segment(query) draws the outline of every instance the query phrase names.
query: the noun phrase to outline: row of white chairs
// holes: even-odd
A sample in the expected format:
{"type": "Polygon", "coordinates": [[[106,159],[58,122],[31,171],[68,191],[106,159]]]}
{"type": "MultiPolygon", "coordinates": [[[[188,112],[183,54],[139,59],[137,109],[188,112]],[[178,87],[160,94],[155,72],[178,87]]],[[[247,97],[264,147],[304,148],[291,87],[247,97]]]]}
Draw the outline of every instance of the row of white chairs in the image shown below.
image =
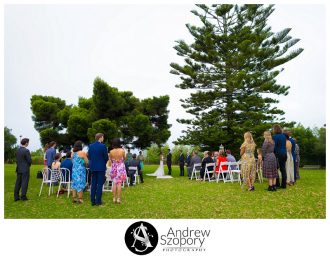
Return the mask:
{"type": "MultiPolygon", "coordinates": [[[[205,182],[206,178],[209,182],[213,181],[215,181],[218,183],[221,179],[224,183],[228,182],[232,182],[237,181],[241,183],[240,171],[239,167],[239,163],[235,162],[220,162],[219,172],[215,172],[215,163],[207,163],[205,167],[204,176],[199,178],[204,180],[205,182]],[[213,179],[211,179],[211,175],[212,176],[216,177],[213,179]],[[226,166],[227,168],[224,167],[226,166]]],[[[201,167],[201,163],[197,163],[199,164],[194,164],[192,173],[191,177],[191,181],[195,176],[196,180],[197,180],[200,175],[201,167]]]]}
{"type": "Polygon", "coordinates": [[[40,190],[39,195],[40,196],[42,192],[44,184],[49,186],[48,195],[50,196],[51,193],[53,193],[54,187],[56,183],[58,183],[58,187],[57,196],[58,198],[60,190],[64,184],[67,188],[67,197],[69,197],[71,188],[71,175],[70,170],[65,168],[61,168],[60,170],[53,170],[48,168],[44,168],[42,171],[42,176],[43,176],[40,190]]]}
{"type": "MultiPolygon", "coordinates": [[[[48,196],[54,192],[54,187],[57,183],[58,185],[57,198],[60,191],[63,186],[66,186],[67,192],[67,197],[69,197],[71,189],[72,180],[71,179],[71,173],[69,169],[65,168],[60,168],[60,170],[53,170],[48,168],[44,168],[41,172],[43,177],[39,194],[40,197],[42,192],[44,184],[49,186],[48,192],[48,196]]],[[[106,178],[105,182],[103,186],[103,191],[112,191],[112,181],[110,175],[110,169],[107,169],[106,174],[106,178]]],[[[138,175],[138,171],[137,167],[129,167],[129,169],[135,171],[133,185],[140,183],[140,176],[138,175]]],[[[90,189],[89,178],[88,180],[89,172],[89,168],[86,168],[86,187],[88,191],[90,189]]],[[[123,189],[125,187],[125,183],[128,187],[130,183],[129,177],[127,175],[126,181],[122,185],[123,189]]]]}
{"type": "MultiPolygon", "coordinates": [[[[221,179],[224,183],[229,182],[238,182],[241,184],[242,180],[241,175],[241,168],[245,163],[241,161],[237,161],[239,162],[221,162],[220,164],[219,171],[216,176],[215,179],[211,179],[211,175],[216,175],[215,168],[215,163],[207,163],[205,167],[204,177],[199,177],[204,180],[212,181],[216,181],[218,183],[221,179]],[[224,167],[226,166],[227,168],[224,167]]],[[[191,181],[195,176],[196,180],[197,180],[200,175],[201,165],[201,163],[197,163],[199,164],[194,164],[192,173],[191,177],[191,181]]],[[[262,166],[257,164],[257,161],[256,164],[256,170],[257,178],[261,184],[263,181],[262,170],[262,166]]]]}

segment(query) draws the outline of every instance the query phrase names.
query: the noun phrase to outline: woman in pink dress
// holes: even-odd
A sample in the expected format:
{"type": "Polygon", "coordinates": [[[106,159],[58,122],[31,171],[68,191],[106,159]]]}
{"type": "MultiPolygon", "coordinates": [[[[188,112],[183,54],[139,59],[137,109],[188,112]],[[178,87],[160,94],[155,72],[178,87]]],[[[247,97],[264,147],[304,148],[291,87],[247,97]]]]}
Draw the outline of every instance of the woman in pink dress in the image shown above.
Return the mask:
{"type": "Polygon", "coordinates": [[[112,186],[113,198],[113,202],[116,203],[121,203],[121,191],[122,183],[126,181],[126,171],[124,162],[125,156],[125,152],[121,147],[120,139],[116,139],[118,138],[112,140],[112,148],[114,148],[110,151],[109,158],[110,159],[112,168],[111,167],[110,176],[113,184],[112,186]]]}

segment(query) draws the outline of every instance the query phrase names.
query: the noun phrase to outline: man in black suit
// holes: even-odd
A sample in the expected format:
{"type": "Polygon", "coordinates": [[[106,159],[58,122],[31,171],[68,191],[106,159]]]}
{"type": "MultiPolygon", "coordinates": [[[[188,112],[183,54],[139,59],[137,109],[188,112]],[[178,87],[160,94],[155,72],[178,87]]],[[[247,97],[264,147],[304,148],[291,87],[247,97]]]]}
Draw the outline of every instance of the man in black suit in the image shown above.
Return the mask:
{"type": "Polygon", "coordinates": [[[17,177],[14,192],[14,200],[16,201],[20,200],[25,201],[29,199],[26,196],[30,174],[30,167],[32,163],[30,152],[27,148],[29,144],[29,139],[24,137],[21,141],[21,145],[19,149],[17,150],[16,155],[16,159],[17,165],[16,169],[17,177]],[[21,191],[21,198],[19,195],[20,189],[21,191]]]}
{"type": "MultiPolygon", "coordinates": [[[[206,164],[210,163],[214,163],[214,161],[211,156],[211,152],[209,151],[205,151],[204,153],[204,157],[202,161],[201,169],[200,174],[200,179],[203,180],[206,168],[206,164]]],[[[212,168],[210,167],[208,167],[208,171],[211,171],[212,168]]],[[[212,172],[210,175],[210,179],[212,176],[212,172]]]]}
{"type": "Polygon", "coordinates": [[[168,152],[166,160],[168,169],[168,175],[171,175],[171,171],[172,171],[171,167],[172,163],[172,155],[170,151],[170,149],[168,149],[168,152]]]}
{"type": "Polygon", "coordinates": [[[184,155],[181,149],[180,151],[179,162],[180,172],[180,176],[184,176],[184,164],[185,162],[184,155]]]}
{"type": "Polygon", "coordinates": [[[186,160],[187,172],[188,175],[188,168],[190,165],[191,157],[191,155],[188,150],[186,160]]]}
{"type": "Polygon", "coordinates": [[[140,177],[141,181],[142,184],[144,182],[143,177],[141,169],[140,161],[138,160],[137,159],[137,155],[135,154],[133,154],[131,160],[127,162],[127,168],[126,170],[130,178],[130,185],[132,186],[133,184],[135,171],[133,171],[129,170],[129,167],[137,167],[138,169],[138,173],[140,177]]]}

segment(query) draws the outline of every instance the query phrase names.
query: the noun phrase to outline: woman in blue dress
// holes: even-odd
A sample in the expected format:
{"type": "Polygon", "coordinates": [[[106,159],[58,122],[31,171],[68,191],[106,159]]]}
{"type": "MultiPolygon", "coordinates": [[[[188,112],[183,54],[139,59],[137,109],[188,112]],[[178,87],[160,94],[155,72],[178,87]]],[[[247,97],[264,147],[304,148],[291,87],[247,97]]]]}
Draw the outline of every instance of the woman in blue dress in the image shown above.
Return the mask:
{"type": "Polygon", "coordinates": [[[82,142],[80,141],[76,141],[74,145],[72,156],[73,165],[72,172],[72,187],[73,203],[82,203],[83,201],[83,190],[85,189],[86,183],[86,167],[88,163],[88,159],[86,153],[87,152],[82,151],[83,147],[82,146],[82,142]],[[78,193],[78,197],[77,199],[77,195],[78,193]]]}

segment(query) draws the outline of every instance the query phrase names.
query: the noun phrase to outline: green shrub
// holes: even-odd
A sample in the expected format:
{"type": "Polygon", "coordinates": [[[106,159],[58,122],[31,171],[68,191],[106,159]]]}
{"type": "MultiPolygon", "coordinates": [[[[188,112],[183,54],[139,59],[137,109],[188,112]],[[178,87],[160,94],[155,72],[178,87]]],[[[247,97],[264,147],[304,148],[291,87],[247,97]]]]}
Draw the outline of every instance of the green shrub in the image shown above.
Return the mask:
{"type": "Polygon", "coordinates": [[[32,164],[37,165],[43,165],[44,161],[44,160],[43,156],[32,156],[31,158],[32,160],[32,164]]]}

